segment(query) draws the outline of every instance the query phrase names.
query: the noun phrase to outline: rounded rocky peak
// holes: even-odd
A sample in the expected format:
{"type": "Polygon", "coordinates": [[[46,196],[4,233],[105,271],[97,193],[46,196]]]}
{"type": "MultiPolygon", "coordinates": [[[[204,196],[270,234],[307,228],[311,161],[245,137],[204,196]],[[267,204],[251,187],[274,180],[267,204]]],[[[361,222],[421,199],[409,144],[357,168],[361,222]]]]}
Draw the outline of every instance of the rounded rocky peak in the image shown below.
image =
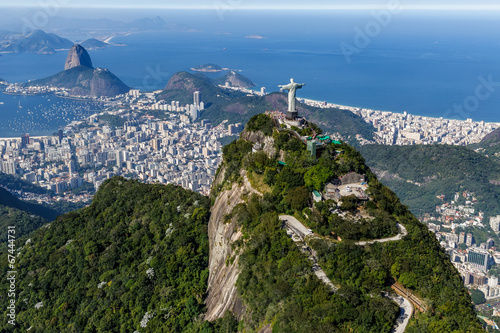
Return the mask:
{"type": "Polygon", "coordinates": [[[70,50],[67,57],[65,64],[65,70],[66,70],[79,66],[85,66],[91,68],[93,68],[92,63],[90,56],[84,47],[83,47],[79,44],[75,44],[70,50]]]}

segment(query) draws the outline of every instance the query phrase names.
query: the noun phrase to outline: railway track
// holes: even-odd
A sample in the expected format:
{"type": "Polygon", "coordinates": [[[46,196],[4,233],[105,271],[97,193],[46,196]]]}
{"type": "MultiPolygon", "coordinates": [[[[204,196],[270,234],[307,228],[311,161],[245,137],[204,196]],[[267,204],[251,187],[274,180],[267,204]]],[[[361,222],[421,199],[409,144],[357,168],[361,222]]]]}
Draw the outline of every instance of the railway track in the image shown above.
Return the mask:
{"type": "Polygon", "coordinates": [[[411,302],[415,309],[416,309],[421,312],[427,312],[427,309],[424,303],[424,302],[414,295],[410,291],[400,284],[396,282],[391,285],[392,289],[398,294],[406,298],[411,302]]]}

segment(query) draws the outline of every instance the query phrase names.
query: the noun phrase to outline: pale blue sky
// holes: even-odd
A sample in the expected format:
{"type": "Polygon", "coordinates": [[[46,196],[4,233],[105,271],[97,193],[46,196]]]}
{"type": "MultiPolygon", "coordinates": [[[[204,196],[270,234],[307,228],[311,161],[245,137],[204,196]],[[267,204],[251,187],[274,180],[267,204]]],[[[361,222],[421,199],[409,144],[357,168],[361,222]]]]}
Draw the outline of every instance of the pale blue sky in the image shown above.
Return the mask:
{"type": "Polygon", "coordinates": [[[39,7],[46,3],[55,4],[59,4],[64,8],[78,7],[151,8],[169,8],[190,9],[194,8],[209,9],[226,6],[235,9],[370,9],[387,8],[388,4],[392,1],[399,3],[406,9],[463,10],[500,10],[500,4],[498,0],[479,0],[475,1],[467,0],[388,0],[384,1],[378,0],[312,0],[308,1],[298,0],[181,0],[148,0],[144,1],[136,0],[48,0],[44,1],[36,0],[1,0],[0,7],[39,7]]]}

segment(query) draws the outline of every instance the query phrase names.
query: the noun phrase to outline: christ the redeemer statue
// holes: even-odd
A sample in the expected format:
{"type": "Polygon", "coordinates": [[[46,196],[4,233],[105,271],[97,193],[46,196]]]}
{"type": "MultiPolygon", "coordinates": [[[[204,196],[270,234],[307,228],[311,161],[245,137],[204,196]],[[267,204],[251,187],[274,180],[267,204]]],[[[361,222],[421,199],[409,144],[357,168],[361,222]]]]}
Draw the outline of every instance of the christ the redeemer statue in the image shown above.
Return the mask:
{"type": "Polygon", "coordinates": [[[293,79],[294,78],[290,79],[290,83],[286,85],[280,85],[278,86],[284,90],[288,90],[288,106],[287,119],[292,120],[296,119],[298,114],[296,110],[296,90],[301,88],[306,84],[301,84],[297,83],[296,84],[293,79]]]}

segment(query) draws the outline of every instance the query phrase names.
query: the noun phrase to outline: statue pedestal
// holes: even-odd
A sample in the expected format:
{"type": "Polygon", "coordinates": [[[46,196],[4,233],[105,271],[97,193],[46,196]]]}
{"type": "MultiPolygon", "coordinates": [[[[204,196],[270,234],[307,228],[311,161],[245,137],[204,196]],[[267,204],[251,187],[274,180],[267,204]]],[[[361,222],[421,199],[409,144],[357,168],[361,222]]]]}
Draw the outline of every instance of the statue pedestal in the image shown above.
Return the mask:
{"type": "Polygon", "coordinates": [[[298,116],[298,112],[296,111],[287,111],[286,118],[288,120],[295,120],[298,116]]]}

